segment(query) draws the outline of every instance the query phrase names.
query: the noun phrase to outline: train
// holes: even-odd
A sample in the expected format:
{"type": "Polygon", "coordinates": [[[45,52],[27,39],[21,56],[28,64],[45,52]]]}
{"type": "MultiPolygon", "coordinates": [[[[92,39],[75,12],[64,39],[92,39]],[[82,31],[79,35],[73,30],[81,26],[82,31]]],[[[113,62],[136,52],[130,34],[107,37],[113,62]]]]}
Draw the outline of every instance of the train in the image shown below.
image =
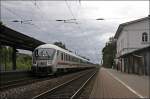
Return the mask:
{"type": "Polygon", "coordinates": [[[52,44],[44,44],[42,45],[41,45],[36,48],[35,49],[32,54],[32,63],[31,70],[33,74],[42,76],[51,75],[58,75],[56,74],[61,73],[65,72],[81,70],[93,68],[94,67],[91,62],[87,59],[75,54],[70,51],[64,49],[52,44]]]}

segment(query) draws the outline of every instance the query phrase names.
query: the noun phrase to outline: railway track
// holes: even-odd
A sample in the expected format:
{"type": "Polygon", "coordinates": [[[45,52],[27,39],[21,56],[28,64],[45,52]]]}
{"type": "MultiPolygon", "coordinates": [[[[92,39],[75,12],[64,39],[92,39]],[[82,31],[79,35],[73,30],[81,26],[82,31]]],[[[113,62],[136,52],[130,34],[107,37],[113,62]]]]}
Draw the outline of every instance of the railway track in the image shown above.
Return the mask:
{"type": "Polygon", "coordinates": [[[12,81],[7,82],[3,84],[1,84],[0,89],[2,91],[13,88],[25,85],[37,82],[50,79],[50,77],[40,78],[32,77],[28,77],[30,78],[26,78],[12,81]]]}
{"type": "MultiPolygon", "coordinates": [[[[55,77],[51,75],[50,75],[47,77],[42,78],[40,77],[41,78],[35,77],[27,77],[22,79],[10,81],[3,83],[0,84],[0,91],[5,91],[5,90],[14,88],[26,85],[38,82],[46,80],[49,80],[55,77]]],[[[61,75],[58,77],[65,75],[65,74],[61,75]]]]}
{"type": "MultiPolygon", "coordinates": [[[[49,75],[49,76],[43,78],[39,77],[40,78],[36,77],[29,77],[17,80],[9,81],[4,83],[0,83],[0,91],[2,91],[13,88],[25,85],[30,84],[41,81],[48,80],[54,78],[54,76],[53,75],[49,75]]],[[[63,74],[58,77],[65,75],[66,74],[63,74]]]]}
{"type": "Polygon", "coordinates": [[[95,71],[91,71],[81,75],[70,80],[55,87],[36,96],[31,99],[47,99],[51,98],[49,99],[60,98],[66,98],[64,99],[68,98],[73,99],[78,97],[82,91],[82,90],[85,86],[96,73],[98,71],[93,70],[95,71]]]}

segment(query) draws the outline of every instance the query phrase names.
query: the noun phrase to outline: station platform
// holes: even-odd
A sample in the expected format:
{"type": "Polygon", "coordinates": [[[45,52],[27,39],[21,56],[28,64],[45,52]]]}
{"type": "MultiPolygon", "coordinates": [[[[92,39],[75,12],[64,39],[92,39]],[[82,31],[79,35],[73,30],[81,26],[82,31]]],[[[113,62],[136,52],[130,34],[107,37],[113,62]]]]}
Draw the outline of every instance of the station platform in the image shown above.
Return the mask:
{"type": "Polygon", "coordinates": [[[148,98],[150,97],[149,84],[149,77],[147,76],[141,76],[130,74],[124,73],[111,69],[109,69],[101,68],[99,71],[96,79],[91,93],[89,98],[91,99],[95,98],[99,99],[100,98],[107,98],[105,99],[112,98],[144,98],[148,98]]]}
{"type": "Polygon", "coordinates": [[[31,75],[31,71],[29,70],[14,70],[10,71],[0,71],[0,86],[4,84],[5,83],[17,80],[22,79],[28,77],[32,76],[31,75]]]}

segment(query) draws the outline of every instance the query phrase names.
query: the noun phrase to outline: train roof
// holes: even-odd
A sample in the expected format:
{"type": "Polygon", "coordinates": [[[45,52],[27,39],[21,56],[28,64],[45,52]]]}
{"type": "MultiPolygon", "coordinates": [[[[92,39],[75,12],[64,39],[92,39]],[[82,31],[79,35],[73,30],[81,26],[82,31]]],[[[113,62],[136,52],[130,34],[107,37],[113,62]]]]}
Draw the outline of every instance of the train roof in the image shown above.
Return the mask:
{"type": "Polygon", "coordinates": [[[55,45],[51,44],[44,44],[39,46],[35,49],[42,48],[53,48],[57,50],[61,51],[70,55],[83,60],[86,61],[90,62],[89,61],[89,60],[83,58],[73,53],[68,51],[68,50],[63,49],[55,45]]]}

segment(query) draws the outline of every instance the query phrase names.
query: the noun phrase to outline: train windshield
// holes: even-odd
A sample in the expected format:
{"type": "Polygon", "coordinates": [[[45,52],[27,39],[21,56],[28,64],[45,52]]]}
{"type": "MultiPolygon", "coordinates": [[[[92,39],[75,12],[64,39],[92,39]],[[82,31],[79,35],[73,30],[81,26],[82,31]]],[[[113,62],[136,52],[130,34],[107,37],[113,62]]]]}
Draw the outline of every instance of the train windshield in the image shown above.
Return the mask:
{"type": "Polygon", "coordinates": [[[40,49],[36,49],[34,52],[34,56],[36,60],[48,60],[46,59],[51,60],[52,60],[56,51],[55,49],[47,48],[38,48],[40,49]]]}

